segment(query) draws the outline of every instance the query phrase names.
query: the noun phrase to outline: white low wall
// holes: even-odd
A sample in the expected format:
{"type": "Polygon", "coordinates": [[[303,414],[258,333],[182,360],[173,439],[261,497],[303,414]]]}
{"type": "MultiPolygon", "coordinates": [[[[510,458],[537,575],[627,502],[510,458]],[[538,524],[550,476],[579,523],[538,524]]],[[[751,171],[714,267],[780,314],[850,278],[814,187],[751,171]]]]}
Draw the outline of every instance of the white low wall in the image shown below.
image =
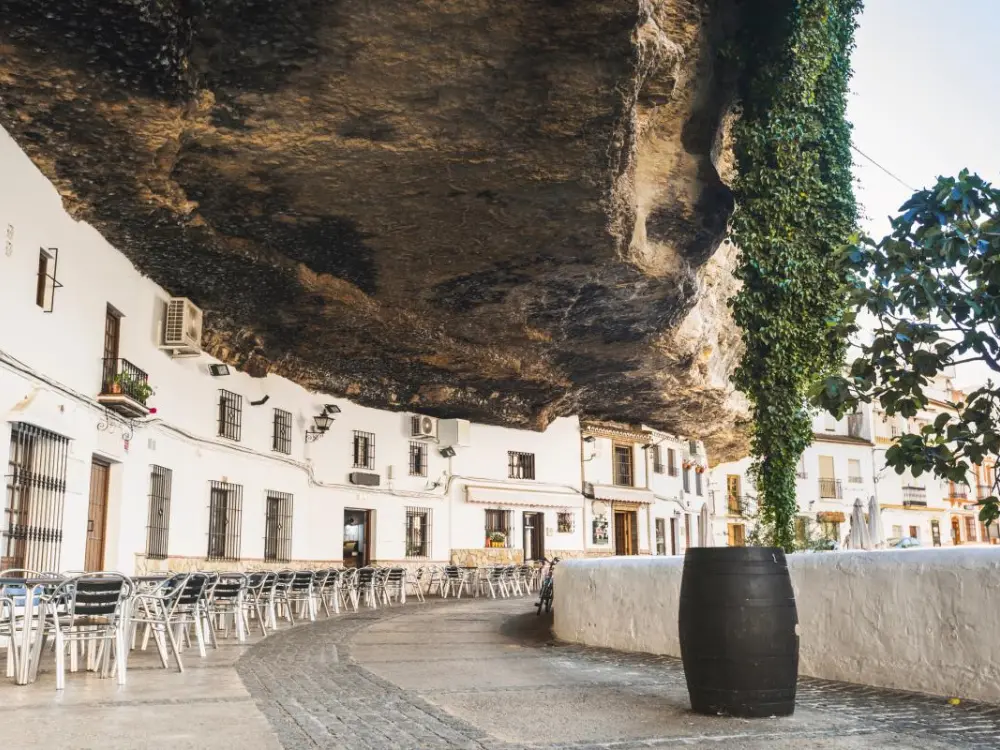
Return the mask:
{"type": "MultiPolygon", "coordinates": [[[[801,554],[789,555],[789,565],[797,602],[800,634],[800,673],[807,676],[1000,703],[1000,549],[988,548],[945,549],[801,554]]],[[[555,634],[559,639],[596,646],[680,656],[677,622],[683,560],[679,558],[630,558],[564,560],[555,573],[555,634]]]]}

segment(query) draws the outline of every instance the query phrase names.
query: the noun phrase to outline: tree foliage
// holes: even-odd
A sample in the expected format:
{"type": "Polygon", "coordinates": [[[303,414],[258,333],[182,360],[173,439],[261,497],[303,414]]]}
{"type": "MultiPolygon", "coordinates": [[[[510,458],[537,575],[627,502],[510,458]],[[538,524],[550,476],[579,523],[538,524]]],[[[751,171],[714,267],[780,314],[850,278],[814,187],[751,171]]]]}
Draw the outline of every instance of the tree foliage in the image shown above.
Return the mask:
{"type": "Polygon", "coordinates": [[[843,269],[838,262],[839,250],[856,230],[856,208],[851,179],[850,128],[845,116],[850,60],[860,0],[767,0],[755,3],[745,19],[738,52],[743,66],[740,89],[741,116],[733,131],[738,176],[733,186],[737,204],[730,235],[740,252],[737,274],[743,286],[731,302],[736,322],[741,326],[745,353],[735,375],[736,385],[749,397],[753,410],[751,445],[760,503],[760,517],[768,544],[794,549],[795,483],[799,458],[812,439],[811,420],[805,404],[810,384],[842,364],[844,351],[842,332],[847,296],[843,269]]]}
{"type": "MultiPolygon", "coordinates": [[[[860,403],[877,401],[888,414],[911,418],[928,405],[933,377],[963,363],[978,362],[1000,374],[1000,190],[965,170],[956,178],[940,178],[933,188],[916,192],[900,209],[900,215],[892,220],[892,232],[878,243],[866,237],[847,247],[842,260],[852,284],[851,300],[855,309],[867,311],[876,321],[874,336],[851,366],[848,375],[832,375],[814,395],[818,404],[839,415],[860,403]]],[[[886,462],[899,473],[909,469],[915,477],[927,472],[956,483],[967,483],[971,467],[1000,452],[1000,386],[989,382],[960,400],[950,402],[956,413],[943,412],[917,434],[902,434],[886,452],[886,462]]],[[[989,524],[999,517],[996,476],[990,478],[992,496],[981,502],[980,519],[989,524]]],[[[858,327],[846,321],[841,335],[857,333],[858,327]]]]}

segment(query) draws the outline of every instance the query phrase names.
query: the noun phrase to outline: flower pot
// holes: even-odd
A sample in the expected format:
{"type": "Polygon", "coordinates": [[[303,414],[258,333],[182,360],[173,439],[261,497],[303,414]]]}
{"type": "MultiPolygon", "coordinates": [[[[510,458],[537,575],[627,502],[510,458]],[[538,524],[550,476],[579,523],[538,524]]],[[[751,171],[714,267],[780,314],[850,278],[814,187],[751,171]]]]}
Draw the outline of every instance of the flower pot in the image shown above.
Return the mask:
{"type": "Polygon", "coordinates": [[[747,718],[791,715],[794,711],[798,662],[797,611],[784,552],[777,548],[745,547],[691,548],[686,552],[683,572],[679,613],[679,631],[681,651],[692,709],[697,713],[712,715],[723,714],[747,718]]]}

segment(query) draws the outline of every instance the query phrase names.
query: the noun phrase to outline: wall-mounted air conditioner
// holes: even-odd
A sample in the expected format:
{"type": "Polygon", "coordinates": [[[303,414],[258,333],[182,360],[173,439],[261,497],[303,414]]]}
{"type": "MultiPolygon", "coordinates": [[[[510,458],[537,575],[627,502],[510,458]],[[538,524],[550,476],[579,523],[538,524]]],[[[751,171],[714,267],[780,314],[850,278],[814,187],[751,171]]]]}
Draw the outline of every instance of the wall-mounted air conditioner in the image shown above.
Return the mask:
{"type": "Polygon", "coordinates": [[[468,420],[460,419],[449,419],[440,421],[438,429],[438,437],[440,444],[444,447],[467,447],[471,445],[471,424],[468,420]]]}
{"type": "Polygon", "coordinates": [[[432,417],[416,415],[411,417],[410,422],[410,435],[412,438],[433,440],[438,438],[438,420],[432,417]]]}
{"type": "Polygon", "coordinates": [[[202,320],[202,311],[187,298],[172,298],[168,301],[161,349],[170,350],[173,356],[189,356],[201,354],[202,320]]]}
{"type": "Polygon", "coordinates": [[[699,447],[699,441],[695,440],[688,440],[688,450],[691,455],[699,455],[700,448],[699,447]]]}

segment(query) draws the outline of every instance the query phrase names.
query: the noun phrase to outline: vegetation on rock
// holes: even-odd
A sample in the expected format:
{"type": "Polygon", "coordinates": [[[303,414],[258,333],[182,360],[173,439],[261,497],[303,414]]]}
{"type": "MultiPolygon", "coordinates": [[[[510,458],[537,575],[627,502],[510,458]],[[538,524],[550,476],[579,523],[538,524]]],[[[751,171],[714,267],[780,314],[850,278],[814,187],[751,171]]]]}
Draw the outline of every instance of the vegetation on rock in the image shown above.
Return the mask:
{"type": "Polygon", "coordinates": [[[848,290],[839,251],[855,231],[857,213],[851,179],[850,126],[844,117],[859,0],[765,0],[746,13],[736,53],[742,66],[740,89],[741,115],[733,130],[738,176],[733,186],[737,205],[730,236],[741,252],[737,274],[743,286],[731,303],[736,322],[741,326],[745,352],[735,376],[736,385],[749,397],[753,411],[751,444],[765,543],[793,550],[797,463],[812,437],[810,416],[806,404],[810,384],[838,369],[844,357],[844,330],[853,320],[847,309],[848,290]]]}

